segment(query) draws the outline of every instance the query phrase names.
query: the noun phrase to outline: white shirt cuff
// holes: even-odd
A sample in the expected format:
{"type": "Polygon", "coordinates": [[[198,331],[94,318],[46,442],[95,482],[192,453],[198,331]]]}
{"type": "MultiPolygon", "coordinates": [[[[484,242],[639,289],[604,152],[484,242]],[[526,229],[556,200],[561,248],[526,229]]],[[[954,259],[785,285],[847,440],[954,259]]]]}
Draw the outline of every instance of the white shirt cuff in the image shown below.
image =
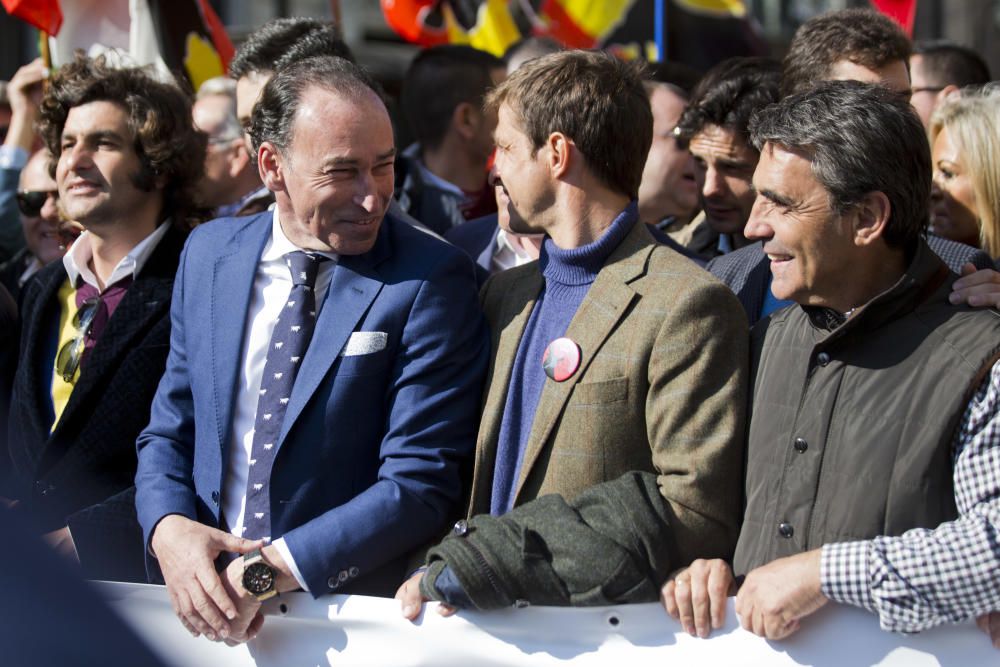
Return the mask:
{"type": "Polygon", "coordinates": [[[284,538],[279,538],[271,543],[279,553],[299,585],[304,591],[309,592],[309,589],[305,582],[285,541],[284,538]]]}

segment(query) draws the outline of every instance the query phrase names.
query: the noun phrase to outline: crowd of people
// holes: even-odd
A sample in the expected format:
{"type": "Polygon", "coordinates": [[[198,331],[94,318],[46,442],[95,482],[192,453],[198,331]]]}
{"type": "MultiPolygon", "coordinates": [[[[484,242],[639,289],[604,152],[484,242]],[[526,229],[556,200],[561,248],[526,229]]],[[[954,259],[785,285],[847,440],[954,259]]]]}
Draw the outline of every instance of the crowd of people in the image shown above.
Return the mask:
{"type": "Polygon", "coordinates": [[[424,49],[412,60],[396,105],[355,60],[334,26],[311,18],[278,19],[261,27],[236,51],[228,77],[207,81],[194,96],[144,70],[82,56],[50,73],[39,60],[23,66],[5,87],[11,120],[0,153],[0,411],[7,427],[0,455],[0,498],[88,578],[165,584],[180,622],[194,635],[235,644],[255,637],[265,622],[260,603],[285,590],[395,596],[410,620],[432,599],[443,612],[528,605],[606,605],[659,600],[690,634],[705,637],[721,625],[731,595],[744,628],[773,640],[787,637],[827,602],[865,607],[887,631],[911,632],[973,618],[1000,648],[1000,272],[1000,98],[979,55],[943,41],[913,45],[897,25],[874,10],[852,9],[817,16],[799,28],[783,61],[736,57],[701,74],[675,64],[644,65],[532,38],[516,44],[503,59],[458,44],[424,49]]]}

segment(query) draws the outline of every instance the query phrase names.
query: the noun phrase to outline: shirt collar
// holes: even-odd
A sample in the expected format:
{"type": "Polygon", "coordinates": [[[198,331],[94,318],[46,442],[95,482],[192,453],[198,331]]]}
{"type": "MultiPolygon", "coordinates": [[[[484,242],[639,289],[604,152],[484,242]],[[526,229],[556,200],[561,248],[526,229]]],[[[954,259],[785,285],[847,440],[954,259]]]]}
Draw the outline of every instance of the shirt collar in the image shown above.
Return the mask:
{"type": "Polygon", "coordinates": [[[250,201],[270,194],[270,190],[263,185],[247,193],[234,202],[229,204],[225,204],[218,207],[215,212],[215,217],[230,217],[235,215],[250,201]]]}
{"type": "MultiPolygon", "coordinates": [[[[105,283],[105,287],[112,285],[129,275],[136,278],[169,228],[171,221],[167,220],[159,225],[154,231],[136,245],[118,263],[105,283]]],[[[63,257],[64,266],[71,283],[76,285],[80,279],[95,288],[99,287],[98,280],[89,267],[93,254],[90,232],[84,231],[74,242],[69,250],[63,257]]]]}
{"type": "Polygon", "coordinates": [[[511,243],[507,231],[500,227],[496,239],[497,253],[502,252],[505,250],[512,252],[517,258],[530,261],[532,258],[522,248],[511,243]]]}
{"type": "Polygon", "coordinates": [[[734,250],[734,245],[731,238],[728,234],[720,234],[718,238],[717,249],[723,254],[728,254],[734,250]]]}
{"type": "Polygon", "coordinates": [[[677,216],[672,215],[668,215],[653,226],[662,231],[667,231],[677,220],[677,216]]]}
{"type": "Polygon", "coordinates": [[[18,285],[23,286],[31,276],[38,272],[43,266],[42,261],[33,255],[31,255],[30,260],[25,267],[18,279],[18,285]]]}
{"type": "Polygon", "coordinates": [[[469,197],[461,188],[438,176],[431,171],[419,159],[414,162],[420,171],[422,180],[426,183],[440,190],[457,195],[462,198],[469,197]]]}
{"type": "Polygon", "coordinates": [[[279,213],[277,207],[272,208],[272,230],[271,237],[266,246],[261,257],[261,262],[270,262],[281,260],[286,254],[297,251],[314,252],[327,258],[335,262],[340,258],[336,253],[306,250],[295,245],[284,233],[279,220],[279,213]]]}
{"type": "Polygon", "coordinates": [[[423,183],[464,198],[469,196],[460,187],[434,174],[422,161],[420,157],[420,149],[419,144],[415,143],[404,149],[404,156],[410,159],[412,163],[419,172],[420,179],[423,183]]]}

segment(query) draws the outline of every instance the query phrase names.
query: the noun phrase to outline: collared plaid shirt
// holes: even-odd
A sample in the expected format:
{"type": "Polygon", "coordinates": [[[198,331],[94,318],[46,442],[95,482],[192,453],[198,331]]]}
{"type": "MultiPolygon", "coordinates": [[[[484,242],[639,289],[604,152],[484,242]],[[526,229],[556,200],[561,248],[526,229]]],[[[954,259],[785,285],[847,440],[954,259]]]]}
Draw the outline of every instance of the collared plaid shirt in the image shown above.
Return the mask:
{"type": "Polygon", "coordinates": [[[879,615],[882,629],[900,632],[917,632],[945,622],[959,622],[1000,608],[1000,365],[999,361],[968,404],[953,446],[953,484],[959,517],[934,529],[913,529],[897,537],[877,537],[873,540],[828,544],[821,549],[821,584],[823,593],[833,601],[863,607],[879,615]]]}

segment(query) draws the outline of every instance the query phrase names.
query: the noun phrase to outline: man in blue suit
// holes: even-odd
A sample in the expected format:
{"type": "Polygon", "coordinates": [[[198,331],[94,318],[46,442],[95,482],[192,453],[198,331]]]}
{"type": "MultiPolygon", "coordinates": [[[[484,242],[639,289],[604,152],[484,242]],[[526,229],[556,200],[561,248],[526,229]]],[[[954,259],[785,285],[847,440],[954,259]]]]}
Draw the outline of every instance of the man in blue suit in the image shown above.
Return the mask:
{"type": "Polygon", "coordinates": [[[392,197],[395,148],[388,113],[365,72],[341,58],[319,57],[291,64],[270,79],[253,111],[249,128],[263,182],[275,193],[276,209],[250,218],[220,220],[197,228],[185,248],[175,287],[170,357],[152,409],[151,423],[138,440],[137,507],[153,572],[159,566],[181,621],[193,634],[236,642],[252,637],[260,627],[259,603],[276,592],[301,588],[316,596],[333,592],[392,593],[407,552],[438,534],[461,498],[461,470],[473,451],[488,348],[471,262],[458,250],[384,214],[392,197]],[[216,574],[232,553],[243,554],[216,574]]]}

